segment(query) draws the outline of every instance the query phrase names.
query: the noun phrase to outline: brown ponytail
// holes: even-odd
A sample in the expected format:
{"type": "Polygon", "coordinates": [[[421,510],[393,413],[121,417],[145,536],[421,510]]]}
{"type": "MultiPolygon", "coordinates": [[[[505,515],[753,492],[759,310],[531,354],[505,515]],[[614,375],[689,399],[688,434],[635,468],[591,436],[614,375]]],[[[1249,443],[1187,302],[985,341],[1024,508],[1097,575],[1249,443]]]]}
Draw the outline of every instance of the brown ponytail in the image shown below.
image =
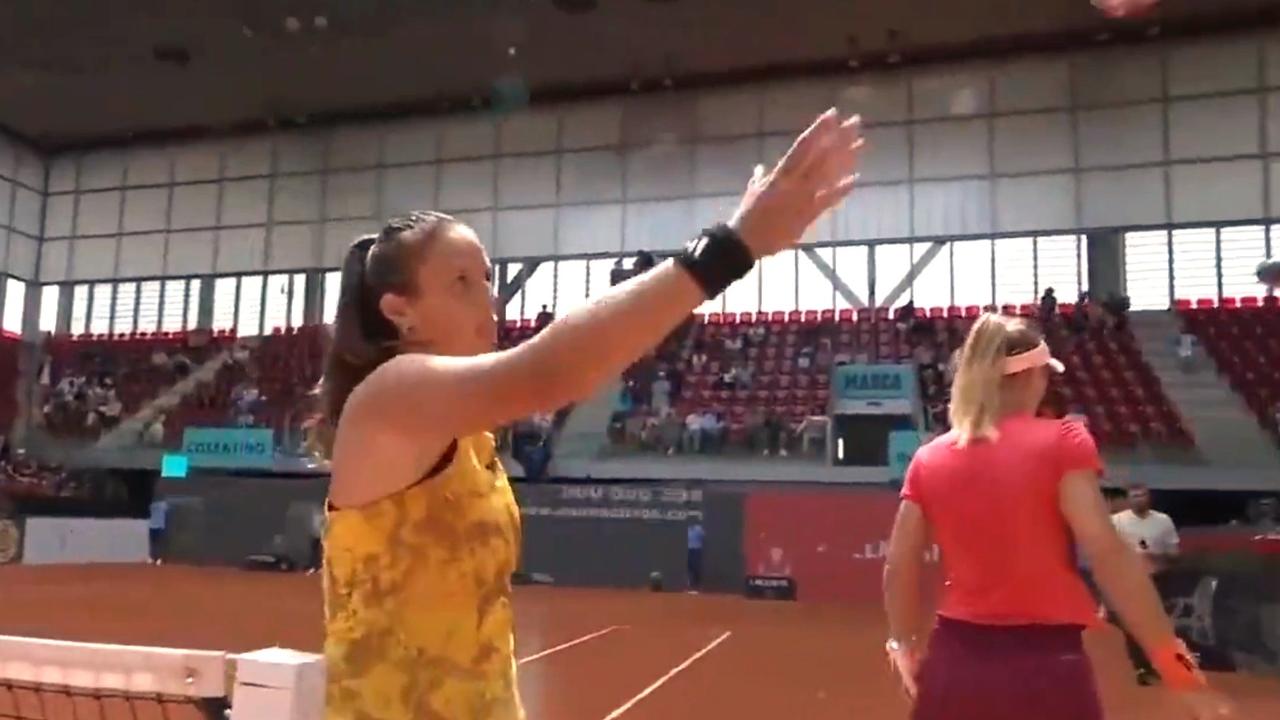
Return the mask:
{"type": "Polygon", "coordinates": [[[331,454],[333,440],[343,408],[352,392],[368,375],[397,354],[400,338],[396,326],[381,311],[381,299],[386,292],[412,297],[416,292],[416,272],[426,242],[443,228],[458,222],[448,215],[432,212],[415,212],[389,221],[379,234],[363,236],[352,244],[342,264],[339,296],[333,329],[333,337],[326,360],[321,386],[321,420],[315,427],[318,443],[327,455],[331,454]]]}

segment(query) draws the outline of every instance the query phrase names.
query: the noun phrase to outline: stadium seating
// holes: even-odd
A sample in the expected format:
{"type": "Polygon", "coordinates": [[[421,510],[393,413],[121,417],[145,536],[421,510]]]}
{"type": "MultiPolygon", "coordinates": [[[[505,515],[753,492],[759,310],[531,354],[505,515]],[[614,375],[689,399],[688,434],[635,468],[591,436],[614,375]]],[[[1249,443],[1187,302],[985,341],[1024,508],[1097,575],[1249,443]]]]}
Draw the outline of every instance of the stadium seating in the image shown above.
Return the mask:
{"type": "MultiPolygon", "coordinates": [[[[699,316],[667,340],[654,356],[631,367],[625,379],[635,395],[635,410],[615,419],[614,440],[630,444],[640,432],[615,426],[650,416],[650,387],[659,370],[673,371],[680,387],[672,401],[677,418],[709,411],[724,417],[728,448],[743,447],[749,436],[748,418],[754,408],[772,408],[793,430],[809,416],[827,414],[831,366],[844,362],[916,362],[920,368],[921,395],[932,431],[946,429],[948,393],[946,365],[983,307],[918,308],[911,318],[894,317],[885,308],[816,312],[717,314],[699,316]],[[751,367],[750,389],[726,386],[721,377],[736,364],[751,367]]],[[[1192,446],[1194,442],[1128,330],[1107,327],[1081,328],[1075,320],[1075,306],[1063,305],[1045,329],[1051,348],[1068,364],[1068,372],[1053,381],[1042,412],[1057,416],[1072,412],[1086,416],[1101,445],[1118,448],[1152,445],[1192,446]]],[[[1037,308],[1027,305],[999,308],[1006,314],[1032,315],[1037,308]]]]}
{"type": "Polygon", "coordinates": [[[1223,298],[1219,303],[1209,299],[1175,301],[1175,308],[1185,330],[1196,337],[1233,389],[1242,396],[1260,424],[1280,441],[1280,432],[1276,419],[1277,406],[1280,401],[1280,374],[1276,370],[1280,365],[1280,303],[1275,296],[1264,297],[1223,298]]]}

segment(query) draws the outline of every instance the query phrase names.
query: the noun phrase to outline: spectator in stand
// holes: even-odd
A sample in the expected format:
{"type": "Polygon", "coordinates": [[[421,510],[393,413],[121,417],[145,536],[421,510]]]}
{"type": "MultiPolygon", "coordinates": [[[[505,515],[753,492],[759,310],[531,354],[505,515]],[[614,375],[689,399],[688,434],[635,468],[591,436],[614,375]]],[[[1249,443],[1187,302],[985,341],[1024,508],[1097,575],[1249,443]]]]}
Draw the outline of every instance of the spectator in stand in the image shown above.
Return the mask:
{"type": "Polygon", "coordinates": [[[1195,371],[1196,367],[1194,350],[1196,343],[1196,338],[1192,333],[1184,331],[1180,333],[1177,343],[1177,353],[1179,360],[1179,366],[1183,373],[1190,373],[1195,371]]]}
{"type": "Polygon", "coordinates": [[[547,305],[542,305],[539,313],[536,315],[534,324],[535,332],[540,331],[550,325],[554,320],[554,314],[550,312],[547,305]]]}
{"type": "Polygon", "coordinates": [[[708,357],[704,349],[701,340],[695,343],[693,352],[690,357],[690,362],[695,372],[701,372],[707,361],[708,357]]]}
{"type": "Polygon", "coordinates": [[[813,365],[814,352],[812,347],[802,347],[796,358],[796,367],[801,370],[809,370],[813,365]]]}
{"type": "Polygon", "coordinates": [[[744,347],[743,338],[738,335],[729,335],[725,337],[723,344],[726,356],[730,360],[736,360],[744,347]]]}
{"type": "Polygon", "coordinates": [[[783,423],[772,408],[761,410],[752,437],[753,450],[757,450],[765,457],[776,455],[780,457],[786,457],[788,452],[782,440],[784,429],[783,423]]]}
{"type": "Polygon", "coordinates": [[[158,497],[151,502],[149,510],[149,523],[150,557],[152,564],[162,565],[165,552],[165,545],[169,507],[167,500],[158,497]]]}
{"type": "Polygon", "coordinates": [[[668,366],[665,372],[670,385],[669,395],[673,400],[681,397],[684,386],[684,377],[683,373],[678,366],[668,366]]]}
{"type": "Polygon", "coordinates": [[[611,286],[615,286],[624,282],[631,276],[624,265],[624,259],[620,257],[616,259],[610,273],[610,282],[611,286]]]}
{"type": "Polygon", "coordinates": [[[683,425],[682,421],[673,409],[669,408],[663,412],[657,428],[657,442],[659,450],[669,456],[673,456],[680,448],[683,425]]]}
{"type": "Polygon", "coordinates": [[[1054,288],[1049,287],[1045,289],[1040,300],[1039,311],[1040,323],[1046,324],[1057,315],[1058,307],[1058,302],[1054,288]]]}
{"type": "Polygon", "coordinates": [[[666,414],[671,408],[671,404],[672,386],[665,372],[660,371],[651,386],[651,405],[652,409],[657,415],[662,416],[666,414]]]}
{"type": "Polygon", "coordinates": [[[829,369],[833,363],[833,352],[831,339],[824,337],[819,339],[817,350],[814,356],[814,361],[818,369],[823,370],[829,369]]]}
{"type": "Polygon", "coordinates": [[[1113,292],[1108,295],[1106,299],[1102,304],[1105,311],[1109,316],[1113,328],[1120,331],[1126,330],[1128,326],[1128,312],[1131,306],[1130,300],[1128,296],[1113,292]]]}
{"type": "Polygon", "coordinates": [[[701,453],[703,449],[702,415],[696,411],[692,411],[685,419],[684,448],[687,453],[701,453]]]}
{"type": "Polygon", "coordinates": [[[113,387],[107,390],[104,402],[98,410],[99,417],[99,423],[104,430],[111,430],[119,424],[123,410],[123,406],[117,395],[115,388],[113,387]]]}
{"type": "Polygon", "coordinates": [[[767,336],[767,331],[764,325],[752,325],[748,330],[746,334],[753,346],[758,346],[763,343],[767,336]]]}
{"type": "Polygon", "coordinates": [[[753,379],[753,371],[751,366],[747,363],[743,363],[735,366],[734,371],[734,385],[736,390],[747,390],[752,387],[753,379]]]}
{"type": "Polygon", "coordinates": [[[722,448],[724,425],[723,420],[718,413],[709,410],[702,414],[700,422],[703,449],[707,452],[719,452],[722,448]]]}
{"type": "Polygon", "coordinates": [[[656,261],[654,256],[649,251],[641,250],[636,255],[633,264],[633,275],[639,275],[649,271],[656,266],[656,261]]]}

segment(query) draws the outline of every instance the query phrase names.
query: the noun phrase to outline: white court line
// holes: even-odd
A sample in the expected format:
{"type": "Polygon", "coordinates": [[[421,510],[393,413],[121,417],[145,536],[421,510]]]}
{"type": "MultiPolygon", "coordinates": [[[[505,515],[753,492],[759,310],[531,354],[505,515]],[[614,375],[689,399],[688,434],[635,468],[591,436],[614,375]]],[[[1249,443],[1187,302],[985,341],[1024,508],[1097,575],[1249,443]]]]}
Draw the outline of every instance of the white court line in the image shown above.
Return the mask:
{"type": "Polygon", "coordinates": [[[518,665],[533,661],[560,651],[591,640],[617,630],[629,627],[625,625],[612,625],[553,647],[541,651],[529,656],[517,660],[518,665]]]}
{"type": "Polygon", "coordinates": [[[603,718],[603,720],[614,720],[622,715],[642,700],[651,694],[676,675],[687,668],[732,635],[732,631],[727,631],[676,666],[635,696],[603,718]]]}

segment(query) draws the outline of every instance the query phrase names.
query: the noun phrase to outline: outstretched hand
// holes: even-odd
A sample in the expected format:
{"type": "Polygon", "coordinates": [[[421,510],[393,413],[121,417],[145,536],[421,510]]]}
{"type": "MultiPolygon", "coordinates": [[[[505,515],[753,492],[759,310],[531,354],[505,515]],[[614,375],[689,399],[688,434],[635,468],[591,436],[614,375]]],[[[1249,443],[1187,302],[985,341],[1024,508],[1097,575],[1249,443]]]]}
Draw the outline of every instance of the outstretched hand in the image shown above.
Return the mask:
{"type": "Polygon", "coordinates": [[[834,108],[822,114],[795,142],[783,158],[770,171],[761,165],[757,166],[730,224],[735,228],[757,259],[769,256],[796,244],[811,224],[823,213],[841,201],[854,188],[858,158],[864,142],[861,133],[861,118],[855,115],[842,121],[834,108]]]}

